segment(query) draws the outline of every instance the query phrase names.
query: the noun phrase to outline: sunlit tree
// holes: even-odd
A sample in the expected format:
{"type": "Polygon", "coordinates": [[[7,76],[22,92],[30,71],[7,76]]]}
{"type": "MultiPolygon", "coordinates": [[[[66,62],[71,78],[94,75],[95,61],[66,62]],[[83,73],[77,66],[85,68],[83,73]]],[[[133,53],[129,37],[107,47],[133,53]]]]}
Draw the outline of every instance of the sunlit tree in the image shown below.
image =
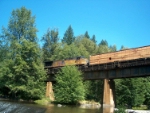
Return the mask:
{"type": "Polygon", "coordinates": [[[80,100],[84,100],[85,95],[85,91],[84,86],[82,80],[82,73],[76,68],[78,67],[72,66],[66,66],[60,69],[62,70],[56,75],[56,80],[55,93],[56,101],[60,103],[70,104],[74,104],[80,101],[80,100]]]}

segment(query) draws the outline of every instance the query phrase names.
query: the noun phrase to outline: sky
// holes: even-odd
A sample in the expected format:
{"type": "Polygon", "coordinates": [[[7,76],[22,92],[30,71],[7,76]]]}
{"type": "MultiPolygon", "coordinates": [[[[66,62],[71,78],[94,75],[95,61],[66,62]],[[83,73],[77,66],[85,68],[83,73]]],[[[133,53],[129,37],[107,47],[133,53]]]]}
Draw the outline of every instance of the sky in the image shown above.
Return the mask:
{"type": "Polygon", "coordinates": [[[91,38],[94,34],[98,44],[102,39],[107,41],[109,45],[116,45],[119,50],[122,45],[129,48],[132,48],[150,45],[150,0],[0,0],[0,28],[4,27],[7,28],[9,20],[10,19],[12,10],[20,8],[23,6],[32,11],[32,16],[36,17],[35,23],[38,30],[37,34],[39,39],[46,33],[47,29],[53,29],[57,28],[59,32],[59,38],[62,39],[67,28],[71,25],[73,29],[75,36],[83,35],[87,30],[91,38]]]}

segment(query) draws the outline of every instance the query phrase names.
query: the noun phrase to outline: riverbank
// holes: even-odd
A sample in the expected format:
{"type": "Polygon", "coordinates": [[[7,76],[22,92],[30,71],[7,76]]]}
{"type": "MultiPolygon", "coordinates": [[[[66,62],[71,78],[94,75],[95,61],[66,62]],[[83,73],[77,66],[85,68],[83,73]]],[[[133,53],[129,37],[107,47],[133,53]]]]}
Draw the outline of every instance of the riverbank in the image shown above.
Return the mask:
{"type": "Polygon", "coordinates": [[[18,99],[20,100],[16,99],[4,98],[0,98],[0,101],[10,101],[14,102],[27,103],[33,103],[31,104],[36,103],[32,100],[26,100],[18,99]]]}
{"type": "Polygon", "coordinates": [[[126,109],[126,111],[125,109],[126,113],[150,113],[150,110],[138,110],[126,109]]]}
{"type": "Polygon", "coordinates": [[[94,109],[98,108],[98,110],[101,106],[100,103],[93,101],[89,101],[83,100],[85,101],[80,101],[79,104],[80,107],[83,108],[90,108],[94,109]]]}
{"type": "MultiPolygon", "coordinates": [[[[50,99],[48,98],[44,98],[40,100],[34,101],[17,100],[16,100],[5,98],[0,98],[0,101],[9,102],[18,103],[18,102],[23,104],[27,103],[25,104],[34,104],[38,106],[39,105],[46,106],[50,106],[48,107],[52,106],[56,106],[57,108],[61,108],[65,109],[66,107],[68,108],[69,106],[81,108],[86,109],[95,109],[99,110],[101,109],[101,105],[97,102],[93,101],[80,101],[79,104],[75,105],[69,105],[61,104],[57,104],[51,103],[50,99]]],[[[129,109],[125,109],[126,113],[150,113],[150,110],[137,110],[129,109]]],[[[105,110],[103,111],[110,111],[110,113],[113,113],[114,110],[117,110],[117,108],[109,107],[111,108],[107,107],[102,108],[105,110]]]]}

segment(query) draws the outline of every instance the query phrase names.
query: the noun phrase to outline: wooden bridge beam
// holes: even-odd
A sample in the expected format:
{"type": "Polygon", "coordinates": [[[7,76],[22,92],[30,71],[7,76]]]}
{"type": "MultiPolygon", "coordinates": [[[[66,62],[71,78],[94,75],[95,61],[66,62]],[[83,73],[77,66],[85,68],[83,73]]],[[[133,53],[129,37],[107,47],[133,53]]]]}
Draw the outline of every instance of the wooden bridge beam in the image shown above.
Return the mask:
{"type": "Polygon", "coordinates": [[[46,89],[46,97],[49,97],[51,101],[54,101],[54,94],[52,84],[52,82],[47,82],[46,89]]]}

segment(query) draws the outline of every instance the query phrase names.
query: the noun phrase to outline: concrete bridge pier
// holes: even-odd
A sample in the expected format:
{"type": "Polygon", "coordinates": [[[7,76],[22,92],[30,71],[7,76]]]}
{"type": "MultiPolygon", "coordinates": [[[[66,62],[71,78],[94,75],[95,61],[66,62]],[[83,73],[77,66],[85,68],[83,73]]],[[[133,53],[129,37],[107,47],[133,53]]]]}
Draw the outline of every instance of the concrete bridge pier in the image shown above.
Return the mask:
{"type": "Polygon", "coordinates": [[[46,97],[49,97],[51,101],[54,101],[54,94],[53,89],[52,82],[47,82],[46,89],[46,97]]]}
{"type": "Polygon", "coordinates": [[[114,106],[114,108],[116,104],[115,97],[115,83],[113,79],[104,79],[104,83],[103,96],[103,106],[114,106]]]}

